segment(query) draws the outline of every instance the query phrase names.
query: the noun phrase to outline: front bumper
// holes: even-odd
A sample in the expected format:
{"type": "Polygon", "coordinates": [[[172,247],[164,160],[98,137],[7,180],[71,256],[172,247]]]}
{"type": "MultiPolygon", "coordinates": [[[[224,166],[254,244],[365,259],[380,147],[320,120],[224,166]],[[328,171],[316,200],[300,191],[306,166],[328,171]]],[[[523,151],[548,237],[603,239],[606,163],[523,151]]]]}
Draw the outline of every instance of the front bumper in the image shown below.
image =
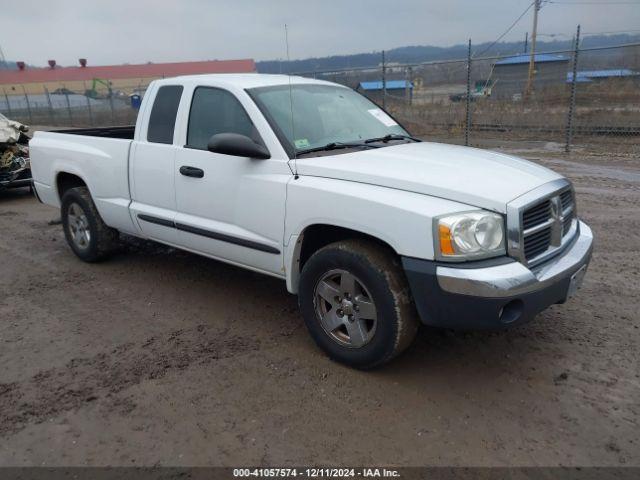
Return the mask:
{"type": "Polygon", "coordinates": [[[590,262],[593,246],[593,237],[590,227],[579,221],[579,234],[563,252],[546,262],[531,269],[508,257],[464,264],[454,264],[403,257],[402,260],[416,306],[423,323],[439,327],[469,329],[497,328],[527,321],[552,304],[563,303],[572,292],[590,262]]]}

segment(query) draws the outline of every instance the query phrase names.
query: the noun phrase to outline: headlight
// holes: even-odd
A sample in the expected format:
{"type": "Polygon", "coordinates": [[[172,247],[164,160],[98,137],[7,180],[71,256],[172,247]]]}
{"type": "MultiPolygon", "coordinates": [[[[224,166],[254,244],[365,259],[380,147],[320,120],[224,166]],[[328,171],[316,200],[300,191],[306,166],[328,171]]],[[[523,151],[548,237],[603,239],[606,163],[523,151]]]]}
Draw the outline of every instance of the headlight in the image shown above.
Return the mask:
{"type": "Polygon", "coordinates": [[[436,219],[437,239],[436,251],[441,259],[462,260],[491,257],[505,254],[504,221],[501,215],[485,211],[474,211],[441,217],[436,219]]]}

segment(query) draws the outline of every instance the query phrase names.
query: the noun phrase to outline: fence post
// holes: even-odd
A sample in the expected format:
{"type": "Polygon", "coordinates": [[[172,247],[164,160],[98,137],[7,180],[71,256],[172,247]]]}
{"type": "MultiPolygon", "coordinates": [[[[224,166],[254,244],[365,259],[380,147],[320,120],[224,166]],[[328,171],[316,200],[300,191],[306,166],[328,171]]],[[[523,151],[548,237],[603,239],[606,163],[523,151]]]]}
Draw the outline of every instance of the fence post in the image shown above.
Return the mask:
{"type": "Polygon", "coordinates": [[[50,121],[51,125],[55,125],[54,111],[53,108],[50,96],[50,94],[47,87],[45,85],[44,89],[47,100],[47,101],[49,112],[50,121]]]}
{"type": "Polygon", "coordinates": [[[3,91],[7,106],[7,111],[9,115],[9,118],[13,117],[12,116],[12,112],[10,103],[9,98],[7,94],[5,89],[3,87],[3,91]]]}
{"type": "Polygon", "coordinates": [[[89,120],[90,126],[94,127],[94,122],[93,117],[91,103],[90,97],[87,94],[86,82],[83,82],[84,87],[85,91],[85,96],[87,103],[87,108],[89,116],[89,120]]]}
{"type": "Polygon", "coordinates": [[[73,125],[73,121],[72,116],[71,107],[68,93],[65,90],[65,95],[67,107],[69,121],[69,125],[72,126],[73,125]]]}
{"type": "Polygon", "coordinates": [[[566,129],[566,137],[565,152],[569,153],[571,148],[573,129],[573,123],[575,111],[577,77],[577,69],[579,52],[580,30],[580,25],[578,25],[575,40],[575,45],[573,58],[571,90],[570,97],[570,101],[567,118],[566,129]]]}
{"type": "Polygon", "coordinates": [[[385,56],[385,52],[383,49],[382,54],[382,103],[383,109],[387,110],[386,109],[386,67],[385,56]]]}
{"type": "Polygon", "coordinates": [[[110,88],[108,93],[109,97],[110,108],[111,112],[111,117],[112,125],[114,125],[116,124],[115,117],[115,111],[114,107],[113,96],[110,88]]]}
{"type": "Polygon", "coordinates": [[[471,39],[469,39],[468,44],[467,71],[466,99],[466,110],[465,133],[465,146],[469,146],[469,139],[471,127],[471,39]]]}
{"type": "Polygon", "coordinates": [[[33,119],[31,109],[29,100],[24,85],[22,85],[23,93],[25,98],[28,114],[29,122],[30,124],[33,123],[33,119]]]}

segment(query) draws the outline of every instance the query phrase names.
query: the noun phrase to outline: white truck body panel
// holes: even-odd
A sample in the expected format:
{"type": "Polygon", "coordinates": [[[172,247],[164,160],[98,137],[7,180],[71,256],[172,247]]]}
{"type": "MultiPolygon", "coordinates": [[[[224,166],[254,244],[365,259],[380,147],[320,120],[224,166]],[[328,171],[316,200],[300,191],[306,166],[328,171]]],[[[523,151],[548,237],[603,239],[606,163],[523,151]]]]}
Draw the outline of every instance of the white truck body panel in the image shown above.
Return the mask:
{"type": "Polygon", "coordinates": [[[78,176],[87,184],[96,205],[105,222],[114,228],[129,233],[136,233],[137,229],[132,222],[128,208],[130,201],[128,173],[128,160],[131,140],[92,137],[46,132],[37,132],[30,143],[30,154],[35,160],[32,164],[33,177],[40,196],[47,203],[59,207],[60,201],[56,188],[56,177],[62,172],[78,176]]]}
{"type": "Polygon", "coordinates": [[[298,174],[344,180],[382,186],[451,200],[503,213],[509,201],[543,184],[562,177],[553,171],[523,159],[499,153],[472,148],[427,142],[396,145],[383,148],[353,152],[348,158],[338,155],[301,159],[297,161],[298,174]]]}
{"type": "Polygon", "coordinates": [[[131,157],[136,161],[129,162],[131,198],[132,202],[130,207],[133,218],[141,234],[153,240],[175,244],[178,240],[177,231],[155,224],[137,221],[139,215],[148,215],[173,221],[176,213],[174,164],[177,148],[171,145],[134,141],[131,150],[131,157]]]}
{"type": "MultiPolygon", "coordinates": [[[[473,209],[467,205],[440,198],[417,194],[402,190],[356,182],[309,176],[300,176],[298,180],[290,182],[287,194],[287,216],[285,238],[290,239],[286,253],[294,259],[295,242],[301,232],[311,225],[322,224],[339,226],[370,235],[387,243],[400,255],[418,258],[434,259],[434,248],[432,230],[432,218],[454,211],[464,211],[473,209]]],[[[284,263],[291,266],[288,270],[288,289],[295,293],[297,289],[297,270],[291,260],[284,263]]]]}
{"type": "Polygon", "coordinates": [[[37,132],[30,144],[33,174],[38,195],[46,204],[61,206],[55,180],[61,172],[78,176],[86,183],[99,212],[107,225],[124,232],[155,240],[250,269],[286,279],[288,290],[296,293],[299,250],[296,245],[307,227],[317,224],[340,226],[371,235],[387,243],[400,255],[429,260],[434,260],[433,218],[440,215],[482,208],[504,213],[509,201],[560,176],[549,170],[521,159],[482,150],[426,142],[406,144],[334,155],[290,159],[267,120],[245,89],[255,87],[293,83],[334,85],[326,82],[288,76],[248,74],[192,76],[154,81],[147,92],[138,116],[134,140],[127,140],[44,132],[37,132]],[[245,109],[271,155],[269,160],[253,160],[186,148],[189,112],[194,90],[202,86],[216,87],[232,93],[245,109]],[[157,91],[162,85],[181,85],[183,89],[171,144],[158,144],[146,141],[151,106],[157,91]],[[183,164],[207,170],[203,179],[188,178],[178,172],[183,164]],[[139,215],[156,217],[174,225],[183,225],[182,230],[140,220],[139,215]],[[217,237],[194,234],[194,229],[213,232],[217,237]],[[263,249],[246,248],[242,242],[261,244],[263,249]],[[236,243],[225,241],[226,236],[238,239],[236,243]]]}

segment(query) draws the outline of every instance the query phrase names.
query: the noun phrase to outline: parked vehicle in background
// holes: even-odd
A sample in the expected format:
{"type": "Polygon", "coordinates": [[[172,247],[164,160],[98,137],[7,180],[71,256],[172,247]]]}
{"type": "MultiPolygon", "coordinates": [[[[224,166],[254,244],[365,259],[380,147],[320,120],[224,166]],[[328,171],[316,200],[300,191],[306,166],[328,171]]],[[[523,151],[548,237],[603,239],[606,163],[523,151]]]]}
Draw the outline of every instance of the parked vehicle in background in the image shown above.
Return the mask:
{"type": "Polygon", "coordinates": [[[66,88],[59,88],[49,93],[56,95],[75,95],[76,93],[66,88]]]}
{"type": "MultiPolygon", "coordinates": [[[[475,82],[475,89],[471,92],[470,97],[470,101],[475,101],[482,98],[487,98],[491,96],[493,86],[495,85],[496,81],[492,81],[488,79],[489,80],[481,80],[475,82]]],[[[459,102],[466,101],[467,96],[466,92],[451,94],[449,98],[451,102],[459,102]]]]}
{"type": "Polygon", "coordinates": [[[18,122],[13,121],[0,114],[0,191],[9,188],[27,187],[31,185],[31,175],[28,144],[29,139],[26,135],[28,127],[18,122]]]}
{"type": "Polygon", "coordinates": [[[93,262],[107,257],[116,247],[119,232],[150,239],[285,280],[288,291],[298,295],[300,308],[312,337],[332,358],[359,368],[371,368],[385,363],[411,345],[420,322],[441,327],[474,329],[503,327],[525,322],[550,305],[564,302],[580,286],[592,253],[591,229],[578,219],[572,183],[552,171],[522,159],[488,151],[419,141],[380,108],[349,88],[327,82],[289,76],[248,74],[181,77],[154,81],[145,94],[135,127],[37,132],[31,144],[36,193],[43,202],[61,208],[63,228],[71,249],[83,260],[93,262]]]}

